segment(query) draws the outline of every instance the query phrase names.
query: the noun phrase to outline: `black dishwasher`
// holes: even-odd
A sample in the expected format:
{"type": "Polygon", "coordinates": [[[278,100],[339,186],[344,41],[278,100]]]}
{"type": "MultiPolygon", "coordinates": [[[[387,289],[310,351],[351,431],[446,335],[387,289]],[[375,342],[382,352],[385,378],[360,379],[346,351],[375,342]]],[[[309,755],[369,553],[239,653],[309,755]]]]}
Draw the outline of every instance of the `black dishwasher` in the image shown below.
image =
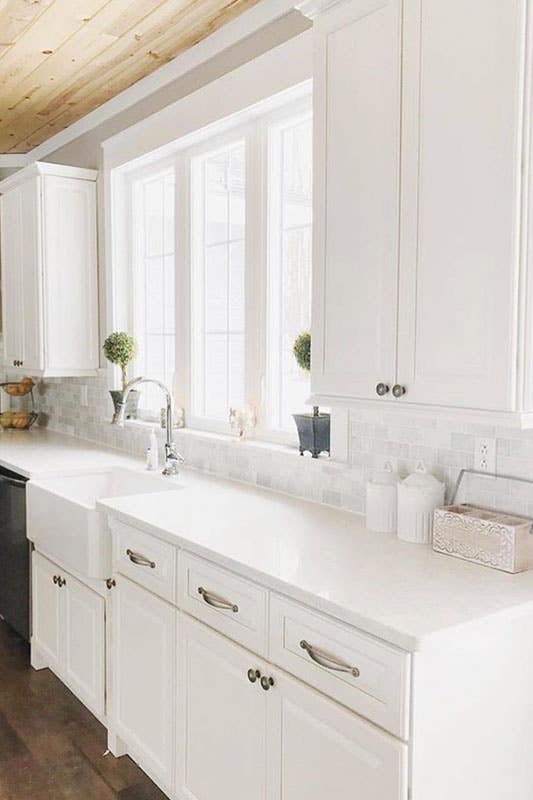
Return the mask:
{"type": "Polygon", "coordinates": [[[10,471],[0,467],[0,615],[20,636],[29,641],[30,627],[30,544],[26,537],[26,502],[25,497],[26,479],[10,471]]]}

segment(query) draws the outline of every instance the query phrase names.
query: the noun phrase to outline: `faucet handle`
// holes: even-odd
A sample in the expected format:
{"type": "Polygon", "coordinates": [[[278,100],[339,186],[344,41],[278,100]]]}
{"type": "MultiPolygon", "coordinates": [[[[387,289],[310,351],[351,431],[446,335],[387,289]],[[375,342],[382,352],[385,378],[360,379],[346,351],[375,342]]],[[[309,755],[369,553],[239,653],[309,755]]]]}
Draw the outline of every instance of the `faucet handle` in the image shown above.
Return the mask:
{"type": "Polygon", "coordinates": [[[165,443],[165,450],[166,458],[170,460],[175,461],[181,464],[185,463],[185,458],[177,451],[175,442],[165,443]]]}

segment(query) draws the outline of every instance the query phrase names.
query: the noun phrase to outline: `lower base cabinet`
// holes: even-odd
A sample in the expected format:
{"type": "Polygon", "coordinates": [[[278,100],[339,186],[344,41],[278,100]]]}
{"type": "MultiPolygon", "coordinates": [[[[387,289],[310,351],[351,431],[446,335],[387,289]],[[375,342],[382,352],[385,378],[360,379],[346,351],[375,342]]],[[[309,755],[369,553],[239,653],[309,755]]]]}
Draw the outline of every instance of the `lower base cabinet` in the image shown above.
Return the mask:
{"type": "Polygon", "coordinates": [[[38,652],[42,665],[50,667],[69,687],[88,708],[100,717],[105,714],[105,599],[36,551],[32,557],[32,581],[33,615],[32,647],[38,652]]]}
{"type": "Polygon", "coordinates": [[[269,716],[268,747],[272,790],[268,800],[344,800],[351,797],[360,800],[408,800],[408,751],[407,746],[321,694],[276,669],[270,669],[269,676],[275,681],[268,698],[272,706],[269,716]]]}
{"type": "Polygon", "coordinates": [[[182,613],[179,620],[178,655],[178,684],[177,793],[180,800],[263,800],[267,797],[266,768],[267,736],[267,692],[261,689],[260,678],[266,671],[262,661],[246,650],[182,613]]]}
{"type": "Polygon", "coordinates": [[[354,797],[364,800],[407,800],[407,746],[316,691],[304,685],[203,625],[181,614],[178,641],[178,681],[177,794],[180,800],[336,800],[354,797]]]}
{"type": "Polygon", "coordinates": [[[130,754],[164,791],[171,795],[174,783],[176,646],[176,610],[166,602],[120,575],[112,592],[112,644],[111,661],[112,679],[111,718],[114,731],[125,743],[130,754]]]}

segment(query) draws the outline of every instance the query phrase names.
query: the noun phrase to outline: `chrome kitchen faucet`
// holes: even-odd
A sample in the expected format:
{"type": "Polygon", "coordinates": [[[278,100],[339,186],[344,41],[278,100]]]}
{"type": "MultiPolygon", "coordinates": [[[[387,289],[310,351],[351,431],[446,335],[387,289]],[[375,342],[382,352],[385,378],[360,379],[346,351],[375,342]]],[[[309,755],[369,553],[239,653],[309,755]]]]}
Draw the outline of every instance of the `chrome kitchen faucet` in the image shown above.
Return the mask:
{"type": "Polygon", "coordinates": [[[162,474],[166,476],[173,476],[178,474],[180,464],[184,463],[184,457],[177,451],[173,436],[172,399],[169,389],[161,382],[155,379],[151,379],[142,377],[138,377],[130,381],[126,386],[122,394],[121,400],[117,404],[115,412],[111,423],[124,428],[125,411],[127,398],[131,390],[142,383],[151,383],[156,385],[165,393],[166,399],[166,432],[165,455],[165,464],[162,474]]]}

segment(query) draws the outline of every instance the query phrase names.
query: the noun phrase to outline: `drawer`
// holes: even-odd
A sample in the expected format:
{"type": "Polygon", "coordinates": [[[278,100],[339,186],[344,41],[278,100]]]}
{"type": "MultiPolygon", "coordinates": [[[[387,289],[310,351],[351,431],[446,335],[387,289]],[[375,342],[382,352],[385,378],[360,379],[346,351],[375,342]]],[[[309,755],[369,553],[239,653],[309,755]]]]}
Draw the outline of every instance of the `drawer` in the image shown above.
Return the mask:
{"type": "Polygon", "coordinates": [[[113,520],[110,525],[113,535],[113,570],[127,577],[162,598],[172,603],[176,604],[176,576],[177,548],[159,539],[136,528],[113,520]]]}
{"type": "Polygon", "coordinates": [[[409,706],[410,655],[313,610],[275,594],[270,595],[270,660],[324,693],[371,721],[403,739],[408,739],[409,706]]]}
{"type": "Polygon", "coordinates": [[[184,551],[179,552],[178,605],[183,610],[234,640],[257,653],[264,655],[266,651],[267,635],[267,591],[259,586],[203,559],[192,555],[184,551]]]}

